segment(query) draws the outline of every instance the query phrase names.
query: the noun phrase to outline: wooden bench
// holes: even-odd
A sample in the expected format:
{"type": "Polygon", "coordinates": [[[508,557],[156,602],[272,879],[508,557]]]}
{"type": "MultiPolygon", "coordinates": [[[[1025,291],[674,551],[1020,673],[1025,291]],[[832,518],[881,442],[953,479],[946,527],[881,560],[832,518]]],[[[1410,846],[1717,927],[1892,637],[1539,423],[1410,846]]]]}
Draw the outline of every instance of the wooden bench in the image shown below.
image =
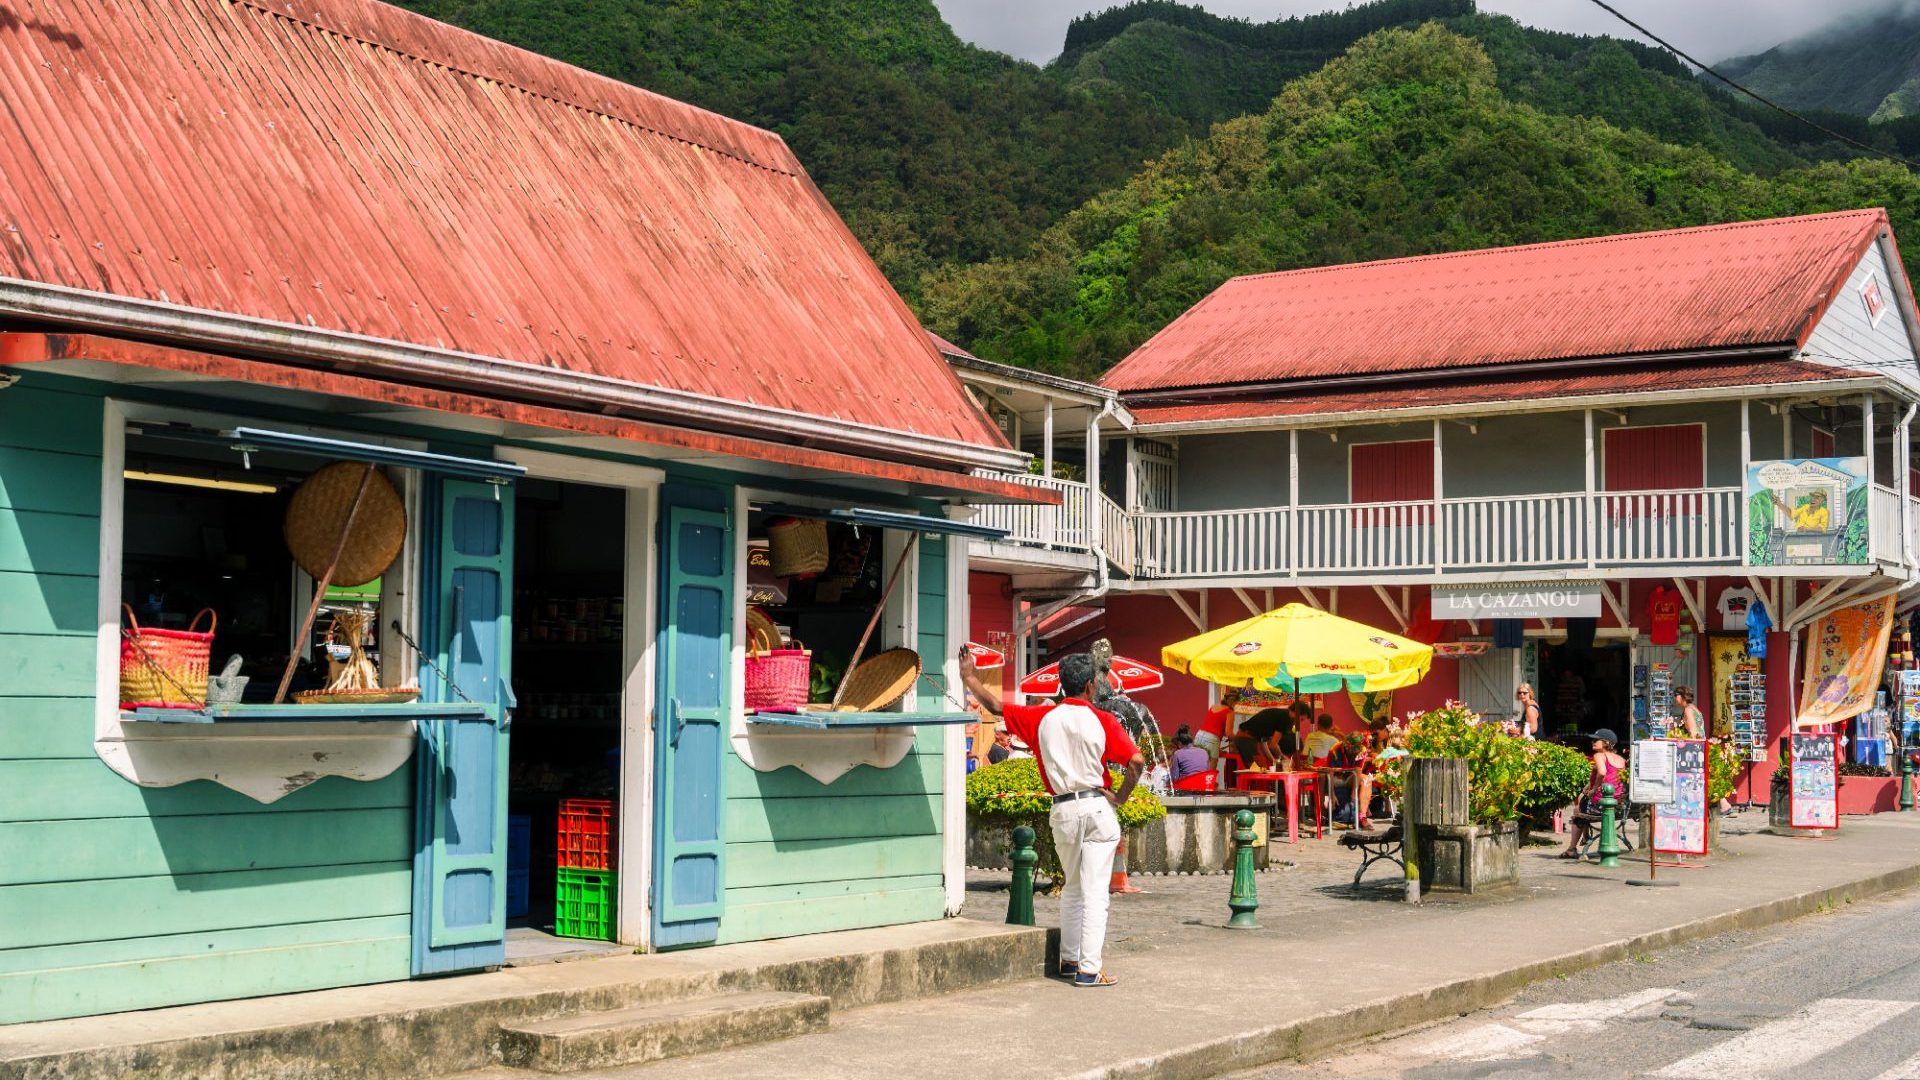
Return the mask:
{"type": "Polygon", "coordinates": [[[1340,843],[1343,847],[1361,852],[1362,862],[1353,879],[1350,888],[1356,891],[1367,869],[1375,863],[1385,861],[1400,867],[1404,874],[1403,838],[1401,825],[1397,822],[1388,825],[1347,831],[1340,836],[1340,843]]]}

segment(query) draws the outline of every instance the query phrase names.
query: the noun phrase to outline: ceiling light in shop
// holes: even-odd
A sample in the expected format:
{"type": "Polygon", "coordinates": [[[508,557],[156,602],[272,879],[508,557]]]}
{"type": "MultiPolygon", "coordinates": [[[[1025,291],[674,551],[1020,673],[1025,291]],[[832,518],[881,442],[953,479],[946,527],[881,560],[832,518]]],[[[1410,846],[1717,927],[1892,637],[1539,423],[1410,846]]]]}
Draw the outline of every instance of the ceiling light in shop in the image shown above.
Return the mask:
{"type": "Polygon", "coordinates": [[[279,490],[275,484],[220,479],[209,477],[131,470],[126,470],[122,473],[125,479],[198,488],[257,494],[273,494],[279,490]]]}

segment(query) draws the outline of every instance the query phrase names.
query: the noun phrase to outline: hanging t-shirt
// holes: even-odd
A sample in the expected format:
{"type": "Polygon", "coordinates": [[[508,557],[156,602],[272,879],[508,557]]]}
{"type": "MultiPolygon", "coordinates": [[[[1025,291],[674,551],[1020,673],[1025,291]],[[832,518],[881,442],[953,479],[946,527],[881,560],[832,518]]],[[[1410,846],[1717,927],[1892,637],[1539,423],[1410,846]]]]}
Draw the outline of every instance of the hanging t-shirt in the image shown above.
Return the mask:
{"type": "Polygon", "coordinates": [[[1513,619],[1495,619],[1492,623],[1493,647],[1498,648],[1522,648],[1525,643],[1525,620],[1513,619]]]}
{"type": "Polygon", "coordinates": [[[1648,602],[1648,612],[1650,624],[1650,644],[1656,646],[1672,646],[1678,643],[1679,623],[1682,607],[1679,591],[1657,585],[1651,592],[1648,602]]]}
{"type": "Polygon", "coordinates": [[[1727,631],[1742,631],[1748,628],[1748,616],[1752,605],[1758,601],[1755,593],[1749,589],[1737,588],[1729,588],[1722,592],[1717,606],[1721,619],[1720,629],[1727,631]]]}
{"type": "Polygon", "coordinates": [[[1755,659],[1765,659],[1767,647],[1767,633],[1773,626],[1763,601],[1756,599],[1748,607],[1746,622],[1748,656],[1755,659]]]}

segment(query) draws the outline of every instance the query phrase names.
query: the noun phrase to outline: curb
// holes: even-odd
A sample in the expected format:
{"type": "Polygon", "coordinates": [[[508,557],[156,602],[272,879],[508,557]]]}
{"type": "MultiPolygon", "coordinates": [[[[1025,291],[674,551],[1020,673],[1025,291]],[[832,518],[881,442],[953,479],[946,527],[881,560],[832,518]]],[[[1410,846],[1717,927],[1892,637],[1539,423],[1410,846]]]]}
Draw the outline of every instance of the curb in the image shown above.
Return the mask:
{"type": "Polygon", "coordinates": [[[1836,904],[1900,891],[1920,885],[1920,863],[1857,880],[1741,908],[1489,974],[1444,983],[1341,1010],[1311,1016],[1074,1074],[1069,1080],[1121,1080],[1138,1077],[1159,1080],[1196,1080],[1285,1061],[1295,1061],[1351,1043],[1430,1022],[1461,1016],[1497,1004],[1532,983],[1564,973],[1595,967],[1650,951],[1735,930],[1757,929],[1811,914],[1836,904]]]}

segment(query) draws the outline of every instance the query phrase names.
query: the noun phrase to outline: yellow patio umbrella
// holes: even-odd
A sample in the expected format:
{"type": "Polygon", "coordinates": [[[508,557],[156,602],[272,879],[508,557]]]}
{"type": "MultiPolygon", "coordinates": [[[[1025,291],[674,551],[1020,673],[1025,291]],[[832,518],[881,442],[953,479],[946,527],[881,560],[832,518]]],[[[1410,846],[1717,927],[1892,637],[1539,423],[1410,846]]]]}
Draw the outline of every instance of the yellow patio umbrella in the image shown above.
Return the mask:
{"type": "Polygon", "coordinates": [[[1258,685],[1301,693],[1390,691],[1414,685],[1429,673],[1433,647],[1301,604],[1289,604],[1279,609],[1163,647],[1163,665],[1218,684],[1233,686],[1258,685]]]}

